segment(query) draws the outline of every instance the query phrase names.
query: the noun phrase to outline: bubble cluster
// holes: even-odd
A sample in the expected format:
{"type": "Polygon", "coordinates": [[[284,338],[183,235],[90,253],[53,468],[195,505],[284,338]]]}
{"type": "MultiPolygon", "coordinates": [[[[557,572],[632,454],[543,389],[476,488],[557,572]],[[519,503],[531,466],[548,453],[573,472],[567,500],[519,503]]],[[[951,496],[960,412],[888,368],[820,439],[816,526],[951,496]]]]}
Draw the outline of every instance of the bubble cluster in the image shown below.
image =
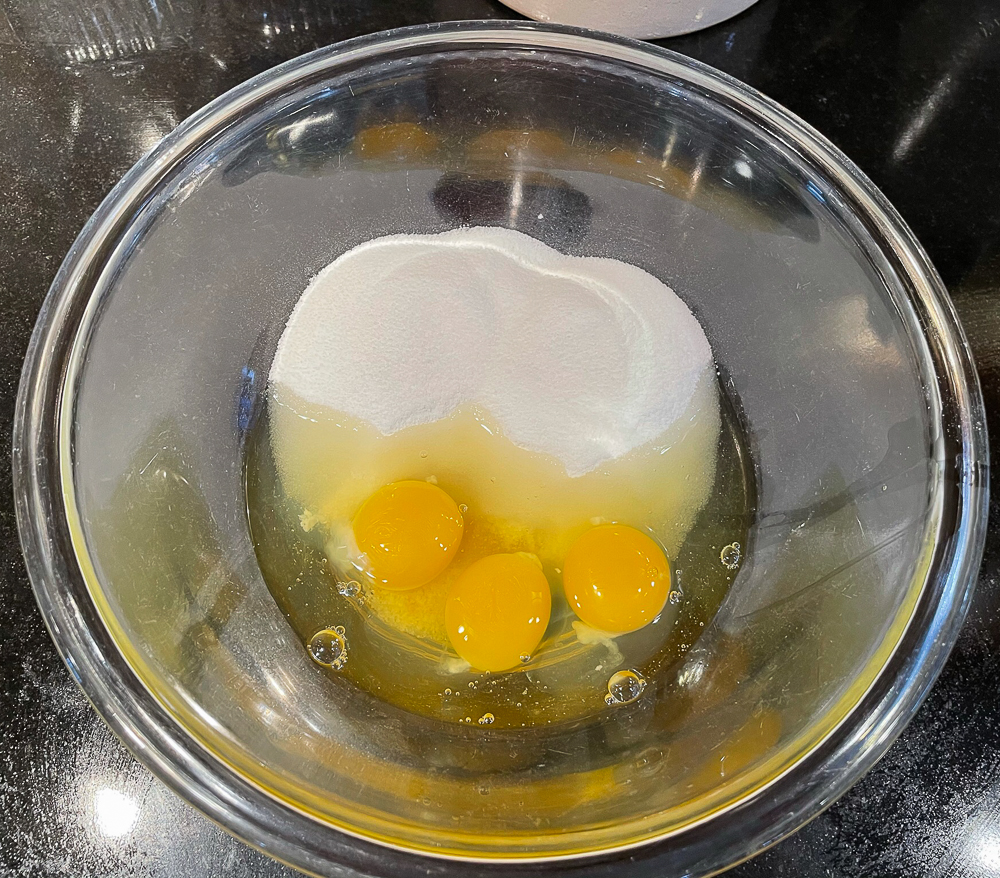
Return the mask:
{"type": "Polygon", "coordinates": [[[741,559],[741,546],[737,541],[724,547],[720,553],[720,560],[727,569],[734,570],[739,566],[741,559]]]}
{"type": "Polygon", "coordinates": [[[625,670],[614,673],[608,681],[608,691],[605,697],[605,703],[611,706],[626,704],[633,702],[639,698],[646,686],[646,679],[635,670],[625,670]]]}
{"type": "Polygon", "coordinates": [[[347,597],[355,597],[359,594],[361,587],[359,582],[355,580],[349,580],[347,581],[339,581],[337,584],[337,590],[340,595],[347,597]]]}
{"type": "Polygon", "coordinates": [[[337,670],[341,670],[348,661],[348,652],[344,626],[320,630],[311,637],[308,644],[308,651],[311,657],[317,664],[337,670]]]}

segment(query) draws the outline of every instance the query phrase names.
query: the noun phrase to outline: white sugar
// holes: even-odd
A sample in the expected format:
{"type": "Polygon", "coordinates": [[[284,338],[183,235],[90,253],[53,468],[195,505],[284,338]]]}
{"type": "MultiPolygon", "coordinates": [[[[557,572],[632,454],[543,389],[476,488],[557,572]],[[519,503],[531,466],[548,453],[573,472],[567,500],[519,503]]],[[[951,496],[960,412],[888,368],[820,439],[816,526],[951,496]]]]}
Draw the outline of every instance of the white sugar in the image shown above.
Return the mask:
{"type": "Polygon", "coordinates": [[[375,239],[348,251],[320,272],[300,298],[282,335],[269,378],[277,388],[286,387],[300,398],[347,414],[387,434],[444,418],[463,405],[481,406],[514,445],[560,459],[570,477],[581,475],[662,435],[685,412],[700,378],[713,367],[711,350],[699,322],[671,289],[646,272],[616,260],[566,256],[521,233],[499,228],[467,228],[436,235],[401,235],[375,239]]]}

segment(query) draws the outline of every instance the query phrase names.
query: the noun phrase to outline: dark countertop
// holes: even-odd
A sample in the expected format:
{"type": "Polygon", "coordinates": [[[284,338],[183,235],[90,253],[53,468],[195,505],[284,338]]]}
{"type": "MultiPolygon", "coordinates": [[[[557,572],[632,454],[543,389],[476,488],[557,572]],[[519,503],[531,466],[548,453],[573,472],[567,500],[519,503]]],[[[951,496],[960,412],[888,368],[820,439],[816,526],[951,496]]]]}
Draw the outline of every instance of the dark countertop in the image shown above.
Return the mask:
{"type": "MultiPolygon", "coordinates": [[[[8,448],[21,359],[46,289],[77,232],[111,186],[146,149],[196,108],[252,75],[302,52],[367,31],[434,20],[517,17],[489,0],[0,0],[0,446],[8,448]]],[[[886,192],[927,248],[951,291],[969,334],[982,378],[992,434],[999,437],[1000,369],[1000,5],[994,0],[762,0],[746,13],[707,31],[662,43],[721,68],[783,103],[833,140],[886,192]]],[[[139,765],[92,711],[55,652],[36,608],[19,554],[7,462],[0,469],[0,874],[31,876],[290,876],[294,873],[237,842],[182,802],[139,765]]],[[[844,798],[795,836],[729,874],[746,878],[769,876],[953,876],[986,878],[1000,873],[1000,491],[995,490],[986,556],[974,605],[954,653],[926,704],[880,764],[844,798]]]]}

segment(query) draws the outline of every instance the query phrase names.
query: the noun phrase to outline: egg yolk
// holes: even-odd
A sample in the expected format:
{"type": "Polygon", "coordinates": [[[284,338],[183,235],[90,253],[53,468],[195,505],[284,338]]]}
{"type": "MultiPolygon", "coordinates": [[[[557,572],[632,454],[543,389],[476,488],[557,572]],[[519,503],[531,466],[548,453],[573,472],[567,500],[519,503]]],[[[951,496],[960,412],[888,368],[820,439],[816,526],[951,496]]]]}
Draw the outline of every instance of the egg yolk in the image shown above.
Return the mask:
{"type": "Polygon", "coordinates": [[[516,667],[537,648],[548,624],[551,610],[551,595],[548,582],[536,557],[526,553],[489,555],[472,564],[461,574],[450,591],[445,608],[445,622],[449,639],[456,652],[476,670],[496,672],[516,667]]]}
{"type": "Polygon", "coordinates": [[[380,488],[363,503],[353,519],[353,533],[365,570],[376,583],[388,589],[400,591],[422,586],[440,574],[455,556],[463,534],[463,517],[454,500],[442,489],[425,481],[408,480],[393,483],[380,488]]]}
{"type": "Polygon", "coordinates": [[[580,536],[570,548],[563,565],[563,585],[567,600],[578,617],[589,626],[612,633],[625,633],[644,627],[662,611],[669,593],[671,579],[666,556],[653,539],[635,528],[614,524],[596,526],[580,536]]]}

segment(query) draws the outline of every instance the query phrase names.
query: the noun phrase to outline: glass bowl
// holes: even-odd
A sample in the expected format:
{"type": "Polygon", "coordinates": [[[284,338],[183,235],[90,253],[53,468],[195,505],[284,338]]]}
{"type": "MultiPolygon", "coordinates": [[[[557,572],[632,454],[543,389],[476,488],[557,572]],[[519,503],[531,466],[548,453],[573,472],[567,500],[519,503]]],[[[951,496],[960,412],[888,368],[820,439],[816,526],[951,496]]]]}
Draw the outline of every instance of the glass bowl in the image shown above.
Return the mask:
{"type": "Polygon", "coordinates": [[[817,133],[763,96],[701,64],[651,46],[571,29],[530,24],[462,23],[403,30],[354,40],[289,62],[225,94],[172,132],[117,185],[75,241],[44,304],[25,363],[15,427],[14,468],[18,520],[27,565],[44,618],[70,669],[107,722],[154,773],[207,815],[264,852],[312,873],[398,876],[511,874],[706,875],[759,851],[817,814],[873,764],[913,714],[943,665],[969,602],[984,540],[987,452],[982,400],[965,341],[941,281],[898,215],[858,169],[817,133]],[[715,617],[633,705],[578,721],[520,731],[424,720],[330,680],[313,664],[264,585],[249,533],[244,464],[277,337],[308,280],[337,255],[372,236],[479,224],[515,227],[569,253],[618,257],[669,282],[700,319],[714,349],[722,387],[750,455],[743,463],[754,506],[741,564],[715,617]]]}

